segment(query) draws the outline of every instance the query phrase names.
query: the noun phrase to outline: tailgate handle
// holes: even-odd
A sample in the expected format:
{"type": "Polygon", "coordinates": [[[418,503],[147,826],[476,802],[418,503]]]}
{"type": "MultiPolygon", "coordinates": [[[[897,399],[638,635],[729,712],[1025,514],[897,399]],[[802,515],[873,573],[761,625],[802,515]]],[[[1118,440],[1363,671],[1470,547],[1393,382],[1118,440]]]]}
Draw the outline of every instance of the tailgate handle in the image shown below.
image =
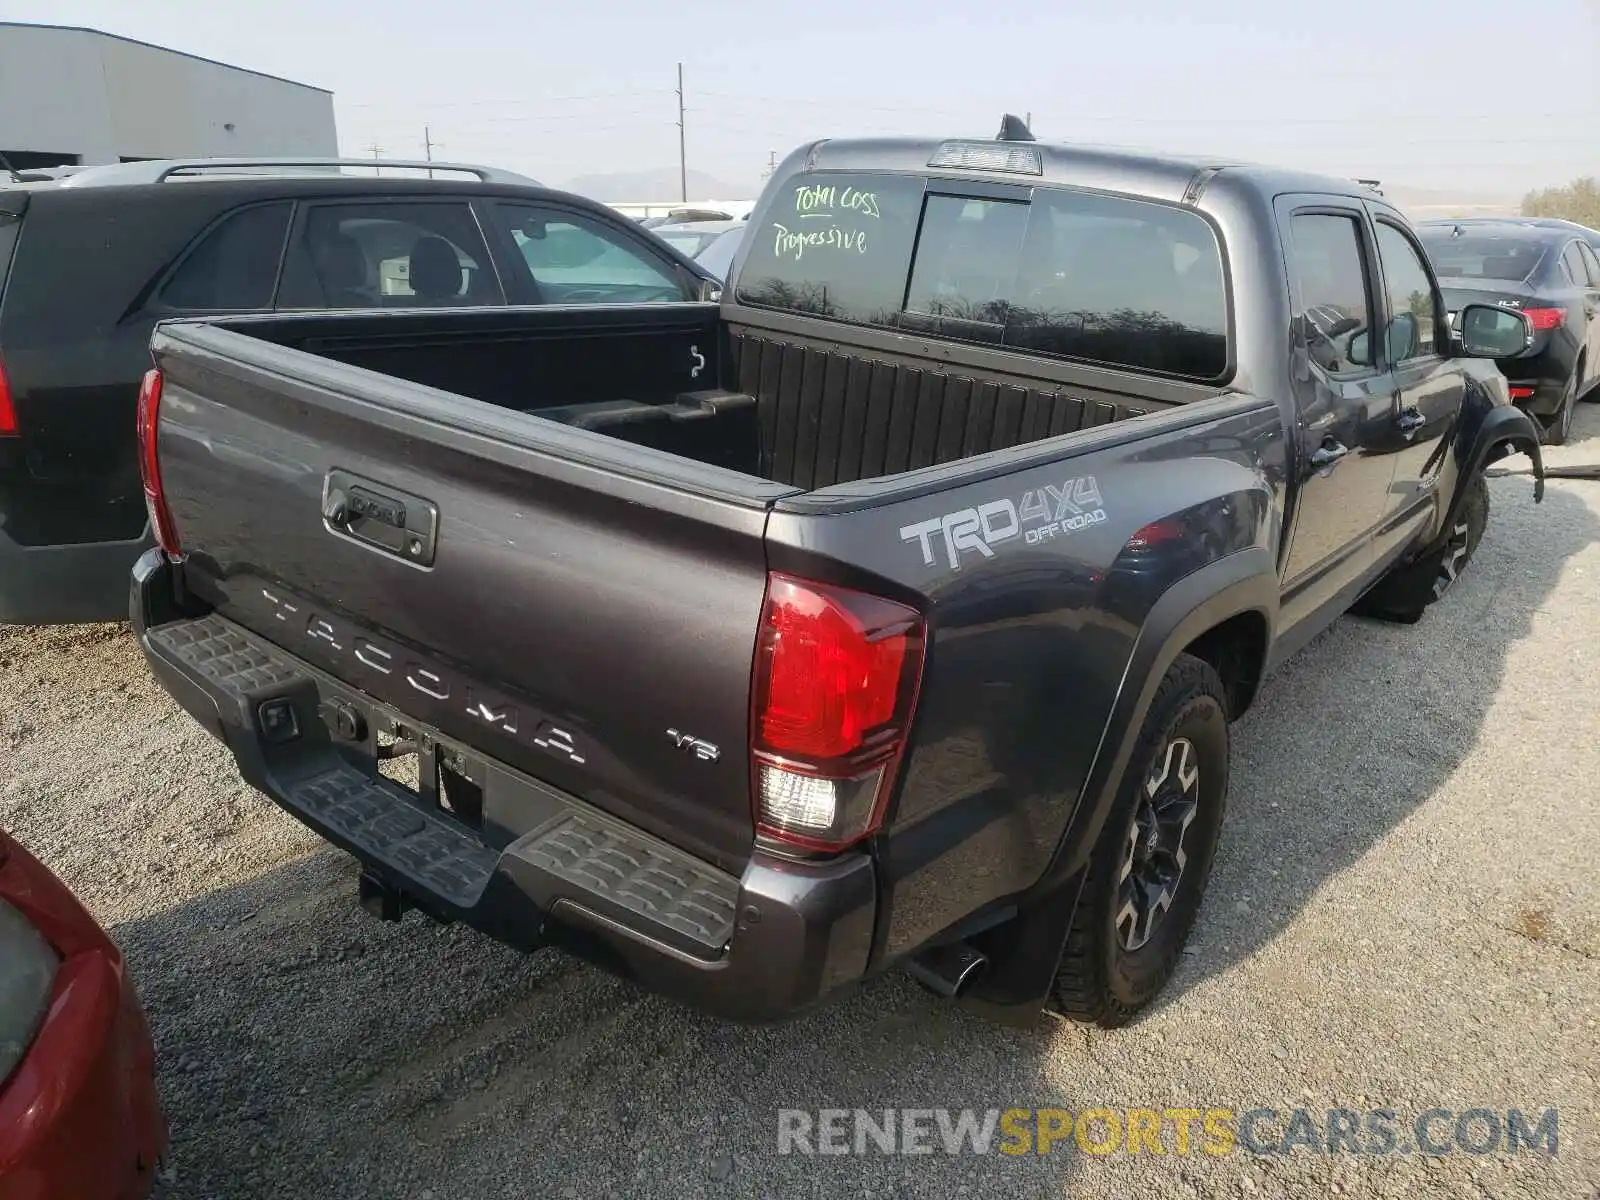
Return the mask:
{"type": "Polygon", "coordinates": [[[431,566],[435,556],[438,522],[437,507],[425,499],[336,469],[328,473],[324,484],[321,517],[329,532],[348,538],[377,551],[394,555],[415,565],[431,566]]]}

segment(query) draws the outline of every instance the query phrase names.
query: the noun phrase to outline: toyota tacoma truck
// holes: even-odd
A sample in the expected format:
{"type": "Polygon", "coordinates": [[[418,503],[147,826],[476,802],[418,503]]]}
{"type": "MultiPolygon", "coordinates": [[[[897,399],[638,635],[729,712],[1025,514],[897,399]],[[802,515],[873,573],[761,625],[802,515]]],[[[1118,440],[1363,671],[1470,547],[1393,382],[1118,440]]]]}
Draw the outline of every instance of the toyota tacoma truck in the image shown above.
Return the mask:
{"type": "Polygon", "coordinates": [[[391,919],[413,907],[526,948],[555,943],[683,1002],[739,1020],[779,1019],[895,965],[996,1019],[1027,1024],[1045,1009],[1109,1027],[1126,1022],[1163,987],[1197,914],[1224,816],[1232,722],[1248,710],[1263,676],[1350,608],[1415,622],[1472,558],[1489,514],[1484,464],[1523,451],[1542,490],[1539,435],[1490,361],[1529,343],[1527,318],[1500,306],[1463,305],[1451,336],[1436,279],[1406,217],[1359,183],[1232,164],[1044,144],[1011,119],[996,139],[816,141],[791,153],[764,189],[722,295],[704,302],[222,317],[166,322],[155,331],[138,417],[147,505],[158,542],[133,571],[130,614],[156,677],[230,751],[248,782],[360,862],[360,901],[391,919]]]}

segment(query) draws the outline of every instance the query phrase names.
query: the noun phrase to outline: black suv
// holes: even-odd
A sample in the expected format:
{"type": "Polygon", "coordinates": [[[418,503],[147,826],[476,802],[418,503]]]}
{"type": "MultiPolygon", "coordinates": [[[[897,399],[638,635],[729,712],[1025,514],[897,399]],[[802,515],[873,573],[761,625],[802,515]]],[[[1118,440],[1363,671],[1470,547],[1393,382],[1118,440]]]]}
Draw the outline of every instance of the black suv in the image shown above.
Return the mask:
{"type": "Polygon", "coordinates": [[[52,182],[0,182],[0,623],[57,623],[124,618],[129,570],[150,537],[134,432],[137,397],[153,326],[162,319],[236,312],[678,301],[710,296],[716,281],[629,219],[594,201],[552,190],[512,173],[455,164],[321,160],[252,159],[142,162],[91,168],[52,182]]]}

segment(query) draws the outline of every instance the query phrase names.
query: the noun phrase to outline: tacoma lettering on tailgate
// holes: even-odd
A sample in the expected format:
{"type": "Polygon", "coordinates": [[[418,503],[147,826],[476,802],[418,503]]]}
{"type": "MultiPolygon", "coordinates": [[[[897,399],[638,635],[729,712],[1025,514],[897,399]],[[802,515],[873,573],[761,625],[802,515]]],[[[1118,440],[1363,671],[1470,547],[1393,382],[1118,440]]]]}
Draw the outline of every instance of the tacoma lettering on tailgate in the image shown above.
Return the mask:
{"type": "Polygon", "coordinates": [[[588,762],[589,750],[585,734],[532,709],[530,705],[473,681],[443,662],[426,659],[401,645],[377,641],[334,614],[319,612],[301,598],[281,589],[260,587],[258,597],[243,593],[234,601],[244,608],[270,615],[280,626],[274,640],[318,666],[334,670],[347,682],[422,720],[438,720],[440,710],[460,712],[478,726],[578,765],[588,762]]]}

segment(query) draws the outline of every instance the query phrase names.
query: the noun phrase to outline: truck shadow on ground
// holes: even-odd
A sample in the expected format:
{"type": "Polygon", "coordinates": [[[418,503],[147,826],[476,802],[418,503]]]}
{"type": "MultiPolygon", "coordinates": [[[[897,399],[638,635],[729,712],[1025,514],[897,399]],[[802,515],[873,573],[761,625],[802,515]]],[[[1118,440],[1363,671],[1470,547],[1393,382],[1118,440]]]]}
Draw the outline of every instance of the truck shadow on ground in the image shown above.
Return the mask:
{"type": "MultiPolygon", "coordinates": [[[[117,927],[157,1034],[163,1095],[174,1129],[173,1174],[160,1197],[674,1196],[901,1194],[912,1187],[927,1194],[1059,1194],[1076,1157],[781,1157],[776,1150],[780,1108],[1058,1105],[1075,1109],[1101,1101],[1113,1083],[1085,1033],[1047,1023],[1029,1033],[984,1024],[893,973],[785,1026],[747,1029],[691,1013],[553,951],[523,957],[463,928],[440,928],[415,915],[383,925],[356,910],[353,862],[326,848],[257,878],[117,927]]],[[[1571,484],[1533,508],[1526,478],[1495,481],[1490,531],[1463,582],[1415,627],[1344,619],[1268,682],[1256,710],[1236,728],[1232,804],[1217,867],[1189,955],[1159,1009],[1276,938],[1329,878],[1357,861],[1439,789],[1476,742],[1516,643],[1526,637],[1570,557],[1600,539],[1600,521],[1571,484]]]]}
{"type": "MultiPolygon", "coordinates": [[[[1530,478],[1516,476],[1493,481],[1489,530],[1461,581],[1413,627],[1346,617],[1284,665],[1263,687],[1255,707],[1234,729],[1234,759],[1227,821],[1204,908],[1178,979],[1159,1003],[1164,1004],[1255,953],[1289,925],[1322,884],[1359,860],[1455,775],[1477,742],[1507,671],[1508,655],[1529,635],[1570,558],[1600,541],[1600,520],[1579,491],[1590,484],[1551,485],[1541,506],[1532,504],[1530,478]]],[[[1560,722],[1527,712],[1529,736],[1550,738],[1552,751],[1559,749],[1560,722]]],[[[1541,636],[1574,637],[1587,632],[1545,627],[1541,636]]]]}
{"type": "Polygon", "coordinates": [[[1063,1103],[1040,1079],[1051,1035],[998,1028],[949,1006],[896,972],[782,1026],[744,1028],[688,1011],[554,950],[523,956],[462,927],[442,928],[415,914],[385,925],[356,909],[354,863],[339,852],[320,849],[299,861],[115,929],[141,991],[157,1042],[161,1093],[172,1128],[171,1175],[156,1189],[159,1200],[208,1197],[416,1197],[813,1196],[906,1194],[912,1176],[930,1194],[1056,1194],[1075,1166],[1066,1153],[1020,1160],[999,1157],[782,1156],[777,1151],[778,1112],[786,1108],[977,1107],[1063,1103]]]}

